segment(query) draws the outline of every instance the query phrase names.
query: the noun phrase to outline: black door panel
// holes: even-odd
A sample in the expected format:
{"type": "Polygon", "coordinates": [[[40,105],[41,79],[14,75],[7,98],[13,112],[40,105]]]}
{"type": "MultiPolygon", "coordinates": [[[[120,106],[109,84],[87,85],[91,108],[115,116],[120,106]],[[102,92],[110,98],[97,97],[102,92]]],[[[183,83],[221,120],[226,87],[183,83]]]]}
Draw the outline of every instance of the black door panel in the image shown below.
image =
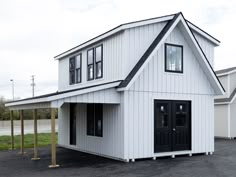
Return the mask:
{"type": "Polygon", "coordinates": [[[191,102],[189,101],[178,101],[154,100],[154,152],[163,152],[183,150],[187,150],[191,149],[191,102]]]}

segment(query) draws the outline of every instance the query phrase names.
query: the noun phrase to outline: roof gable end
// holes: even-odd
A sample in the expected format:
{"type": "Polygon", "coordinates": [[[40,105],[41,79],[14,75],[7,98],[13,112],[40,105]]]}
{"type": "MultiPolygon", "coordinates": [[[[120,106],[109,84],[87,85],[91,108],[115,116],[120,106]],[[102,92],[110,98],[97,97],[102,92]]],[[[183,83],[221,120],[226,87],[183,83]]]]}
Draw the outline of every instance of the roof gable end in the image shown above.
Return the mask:
{"type": "Polygon", "coordinates": [[[177,25],[177,24],[181,23],[181,30],[187,33],[188,34],[187,36],[188,40],[191,45],[190,46],[193,50],[195,55],[199,58],[200,63],[204,70],[215,91],[215,93],[220,95],[224,93],[224,89],[217,77],[207,58],[204,53],[188,25],[183,16],[182,13],[177,13],[171,21],[169,21],[163,29],[158,35],[154,41],[147,50],[141,58],[125,79],[126,80],[122,81],[118,87],[119,92],[120,91],[124,90],[128,90],[132,84],[137,78],[154,54],[160,47],[164,42],[165,40],[177,25]]]}

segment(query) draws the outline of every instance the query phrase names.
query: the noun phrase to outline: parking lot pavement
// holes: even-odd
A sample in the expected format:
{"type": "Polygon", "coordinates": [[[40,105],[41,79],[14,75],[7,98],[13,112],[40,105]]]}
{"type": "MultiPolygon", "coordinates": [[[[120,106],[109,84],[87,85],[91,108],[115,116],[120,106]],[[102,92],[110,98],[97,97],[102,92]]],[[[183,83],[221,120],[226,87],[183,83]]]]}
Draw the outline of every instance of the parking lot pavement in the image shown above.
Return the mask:
{"type": "Polygon", "coordinates": [[[58,162],[62,167],[53,170],[46,167],[50,164],[50,147],[39,148],[39,153],[42,160],[36,161],[31,161],[33,150],[29,149],[27,154],[23,156],[17,154],[18,150],[10,151],[0,151],[0,177],[78,177],[107,177],[111,176],[120,177],[175,177],[236,177],[236,140],[222,140],[216,139],[215,146],[216,149],[214,155],[193,155],[192,157],[184,156],[177,156],[174,160],[169,157],[163,158],[159,158],[155,161],[150,159],[138,160],[135,162],[126,163],[88,154],[66,149],[59,147],[57,149],[58,162]]]}

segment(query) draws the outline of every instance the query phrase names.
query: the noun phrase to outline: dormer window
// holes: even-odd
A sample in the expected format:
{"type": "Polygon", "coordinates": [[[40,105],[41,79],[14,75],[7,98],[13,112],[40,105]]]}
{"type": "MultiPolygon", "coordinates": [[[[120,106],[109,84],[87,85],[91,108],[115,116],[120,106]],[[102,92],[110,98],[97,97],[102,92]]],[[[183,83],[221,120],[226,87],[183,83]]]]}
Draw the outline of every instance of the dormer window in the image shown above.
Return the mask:
{"type": "Polygon", "coordinates": [[[69,79],[70,85],[72,85],[76,83],[80,83],[81,81],[81,68],[82,60],[82,56],[80,53],[79,55],[71,57],[69,60],[69,76],[70,74],[69,79]]]}
{"type": "Polygon", "coordinates": [[[183,46],[179,45],[169,44],[165,44],[165,71],[168,72],[183,73],[183,46]]]}
{"type": "Polygon", "coordinates": [[[96,47],[88,50],[87,53],[87,77],[88,81],[91,80],[98,79],[103,77],[103,47],[104,46],[100,45],[96,47]]]}

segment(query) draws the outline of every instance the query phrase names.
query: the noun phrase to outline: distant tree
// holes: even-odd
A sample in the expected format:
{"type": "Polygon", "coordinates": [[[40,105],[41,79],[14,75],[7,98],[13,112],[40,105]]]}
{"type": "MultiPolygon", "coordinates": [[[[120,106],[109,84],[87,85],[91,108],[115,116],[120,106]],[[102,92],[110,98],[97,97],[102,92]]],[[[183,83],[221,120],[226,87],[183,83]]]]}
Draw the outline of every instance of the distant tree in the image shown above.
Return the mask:
{"type": "MultiPolygon", "coordinates": [[[[5,107],[5,104],[7,101],[4,97],[0,96],[0,120],[10,120],[10,112],[9,108],[5,107]]],[[[37,118],[40,119],[49,119],[51,118],[50,113],[50,109],[38,109],[37,112],[37,118]]],[[[24,118],[26,120],[33,119],[33,115],[32,110],[24,110],[24,114],[23,112],[24,118]]],[[[18,120],[20,119],[19,116],[19,111],[13,111],[13,118],[14,120],[18,120]]],[[[56,113],[56,118],[57,116],[57,111],[56,113]]]]}
{"type": "Polygon", "coordinates": [[[6,102],[5,98],[1,96],[0,99],[0,120],[9,120],[10,118],[9,109],[5,107],[5,102],[6,102]]]}

